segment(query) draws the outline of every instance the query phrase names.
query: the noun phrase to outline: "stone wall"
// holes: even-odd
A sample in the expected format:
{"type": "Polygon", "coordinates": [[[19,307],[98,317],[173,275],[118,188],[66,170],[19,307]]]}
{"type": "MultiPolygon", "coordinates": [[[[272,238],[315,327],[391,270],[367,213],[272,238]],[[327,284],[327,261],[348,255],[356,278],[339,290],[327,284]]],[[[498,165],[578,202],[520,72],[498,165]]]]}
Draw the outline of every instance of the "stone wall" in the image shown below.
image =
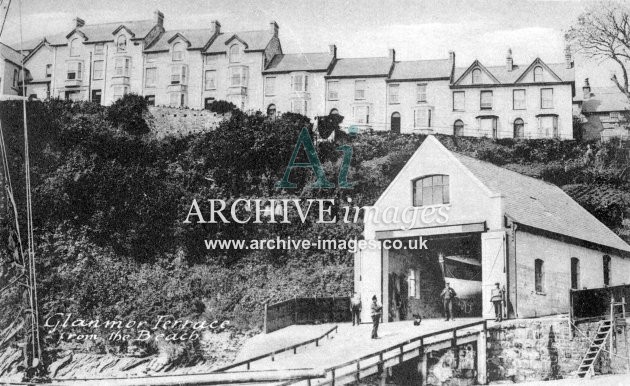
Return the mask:
{"type": "MultiPolygon", "coordinates": [[[[508,321],[489,327],[487,354],[488,378],[489,382],[510,380],[515,382],[536,381],[554,379],[574,378],[578,367],[589,346],[598,326],[597,322],[580,324],[572,331],[568,318],[541,318],[537,319],[508,321]]],[[[596,374],[621,373],[628,372],[626,359],[630,354],[628,350],[629,339],[621,327],[616,336],[617,340],[615,353],[612,357],[604,351],[595,367],[596,374]]]]}
{"type": "Polygon", "coordinates": [[[192,133],[213,130],[220,122],[229,117],[229,114],[223,115],[214,113],[207,110],[200,110],[183,108],[161,107],[151,106],[149,109],[150,115],[148,118],[151,129],[159,138],[168,135],[186,135],[192,133]]]}

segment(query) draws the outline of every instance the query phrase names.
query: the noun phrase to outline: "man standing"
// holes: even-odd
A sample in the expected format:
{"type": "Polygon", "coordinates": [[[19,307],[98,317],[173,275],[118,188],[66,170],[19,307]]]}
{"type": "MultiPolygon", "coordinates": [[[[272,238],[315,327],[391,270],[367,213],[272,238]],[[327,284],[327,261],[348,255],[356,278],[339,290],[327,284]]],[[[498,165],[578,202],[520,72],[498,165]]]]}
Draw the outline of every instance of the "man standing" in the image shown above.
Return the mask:
{"type": "Polygon", "coordinates": [[[351,297],[350,304],[350,309],[352,316],[352,322],[354,327],[355,325],[355,320],[357,326],[361,324],[360,316],[361,308],[362,310],[361,303],[361,299],[359,294],[355,291],[353,296],[351,297]]]}
{"type": "Polygon", "coordinates": [[[372,335],[371,338],[374,339],[378,339],[378,328],[382,312],[382,307],[383,306],[378,303],[376,295],[375,294],[372,298],[371,310],[371,314],[373,325],[372,335]]]}
{"type": "Polygon", "coordinates": [[[500,285],[499,283],[495,283],[495,288],[492,289],[491,294],[491,302],[492,302],[494,306],[495,316],[495,321],[500,322],[502,321],[502,300],[503,302],[502,294],[500,289],[500,285]]]}
{"type": "Polygon", "coordinates": [[[442,299],[444,309],[445,319],[447,322],[449,319],[454,320],[453,316],[452,303],[455,297],[456,297],[456,293],[453,288],[451,288],[449,283],[446,281],[445,286],[440,295],[442,299]]]}

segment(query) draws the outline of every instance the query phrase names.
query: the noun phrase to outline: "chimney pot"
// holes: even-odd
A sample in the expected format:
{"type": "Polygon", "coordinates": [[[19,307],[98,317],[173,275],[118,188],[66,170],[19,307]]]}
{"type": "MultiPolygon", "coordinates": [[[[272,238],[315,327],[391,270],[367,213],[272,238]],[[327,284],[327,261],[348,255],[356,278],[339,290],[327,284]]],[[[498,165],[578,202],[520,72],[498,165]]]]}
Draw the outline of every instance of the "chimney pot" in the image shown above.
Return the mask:
{"type": "Polygon", "coordinates": [[[583,91],[583,98],[584,100],[588,100],[591,96],[591,90],[589,80],[589,78],[585,78],[584,82],[583,91]]]}
{"type": "Polygon", "coordinates": [[[329,44],[329,51],[331,55],[335,58],[337,57],[337,48],[335,44],[331,44],[330,46],[329,44]]]}
{"type": "Polygon", "coordinates": [[[81,18],[79,17],[77,17],[73,19],[75,28],[79,28],[84,26],[85,25],[85,21],[81,18]]]}
{"type": "Polygon", "coordinates": [[[154,13],[154,20],[155,24],[161,26],[159,27],[163,27],[164,15],[160,10],[155,10],[154,13]]]}
{"type": "Polygon", "coordinates": [[[512,51],[510,47],[507,52],[506,59],[506,68],[508,72],[509,72],[513,71],[514,65],[513,67],[513,62],[512,51]]]}
{"type": "Polygon", "coordinates": [[[564,52],[565,54],[565,64],[567,69],[573,68],[573,60],[570,46],[566,44],[564,52]]]}
{"type": "Polygon", "coordinates": [[[274,37],[277,37],[278,35],[279,26],[278,25],[275,21],[271,21],[270,24],[270,28],[271,32],[273,32],[274,37]]]}
{"type": "Polygon", "coordinates": [[[214,32],[213,30],[214,34],[220,34],[221,32],[221,25],[219,21],[218,20],[214,20],[211,22],[214,32]]]}

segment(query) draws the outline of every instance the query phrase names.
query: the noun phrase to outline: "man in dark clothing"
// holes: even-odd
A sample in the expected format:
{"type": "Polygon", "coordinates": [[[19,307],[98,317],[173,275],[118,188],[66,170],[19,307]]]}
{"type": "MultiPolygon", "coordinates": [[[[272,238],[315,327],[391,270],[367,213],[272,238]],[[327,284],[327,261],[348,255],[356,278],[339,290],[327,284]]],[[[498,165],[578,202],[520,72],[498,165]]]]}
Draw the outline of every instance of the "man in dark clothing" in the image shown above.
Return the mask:
{"type": "Polygon", "coordinates": [[[442,299],[444,309],[445,319],[447,322],[449,319],[454,320],[453,315],[452,305],[453,301],[456,296],[456,293],[453,288],[451,288],[449,283],[446,281],[445,286],[440,295],[442,299]]]}
{"type": "Polygon", "coordinates": [[[495,283],[495,288],[492,289],[491,294],[491,302],[492,302],[494,306],[495,316],[495,321],[500,322],[502,321],[502,300],[503,302],[502,294],[500,289],[500,285],[499,283],[495,283]]]}
{"type": "Polygon", "coordinates": [[[376,295],[375,294],[372,298],[371,311],[371,315],[373,323],[373,327],[371,339],[377,339],[378,337],[378,328],[382,312],[382,306],[378,303],[376,295]]]}
{"type": "Polygon", "coordinates": [[[360,325],[361,322],[360,317],[360,313],[362,308],[361,305],[361,300],[360,295],[356,292],[355,291],[352,297],[351,296],[350,305],[350,309],[352,316],[352,322],[354,327],[356,321],[356,325],[360,325]]]}

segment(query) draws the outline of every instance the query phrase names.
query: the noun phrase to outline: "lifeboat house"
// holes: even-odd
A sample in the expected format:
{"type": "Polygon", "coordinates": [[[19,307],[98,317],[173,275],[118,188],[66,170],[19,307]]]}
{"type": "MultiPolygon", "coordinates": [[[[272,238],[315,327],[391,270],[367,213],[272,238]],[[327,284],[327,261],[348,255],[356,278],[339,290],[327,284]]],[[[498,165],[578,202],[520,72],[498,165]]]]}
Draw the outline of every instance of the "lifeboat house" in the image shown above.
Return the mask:
{"type": "Polygon", "coordinates": [[[441,317],[443,313],[440,294],[447,281],[456,292],[455,313],[457,317],[495,318],[489,295],[497,282],[505,299],[503,311],[505,317],[522,318],[569,313],[569,290],[630,283],[630,246],[556,186],[489,163],[449,151],[434,136],[428,136],[373,206],[365,211],[364,238],[371,244],[355,253],[355,289],[363,298],[362,320],[370,320],[370,300],[375,294],[383,306],[383,322],[411,319],[415,313],[424,318],[441,317]],[[415,210],[420,214],[414,218],[411,214],[415,210]],[[382,216],[368,215],[381,212],[382,216]]]}

